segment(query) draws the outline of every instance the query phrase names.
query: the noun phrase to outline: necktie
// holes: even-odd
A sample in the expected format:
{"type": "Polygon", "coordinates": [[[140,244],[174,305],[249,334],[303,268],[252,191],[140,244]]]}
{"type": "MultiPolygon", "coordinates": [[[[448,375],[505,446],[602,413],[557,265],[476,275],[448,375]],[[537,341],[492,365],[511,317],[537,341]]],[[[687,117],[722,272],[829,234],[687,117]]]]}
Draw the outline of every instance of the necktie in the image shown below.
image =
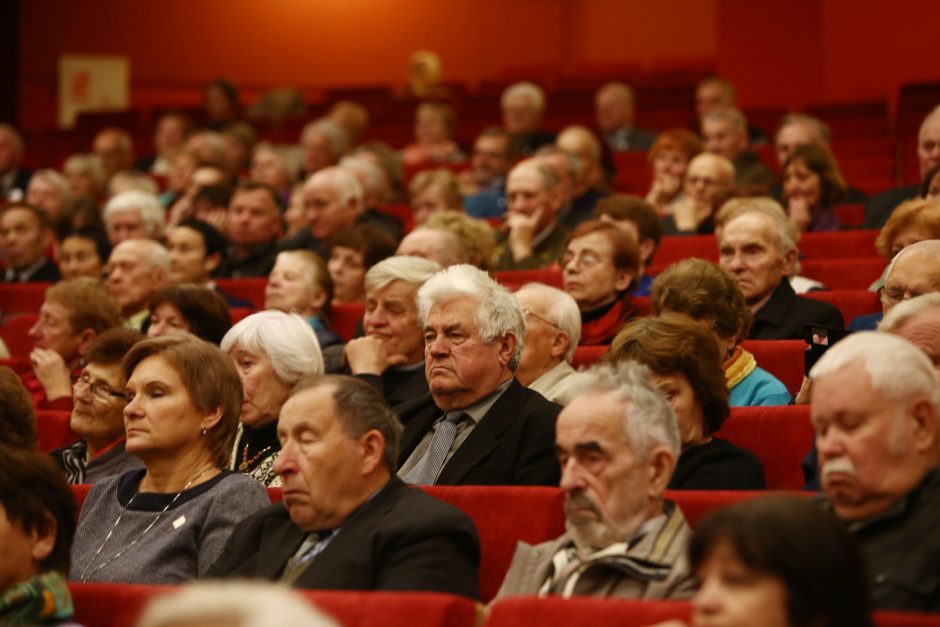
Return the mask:
{"type": "Polygon", "coordinates": [[[465,413],[459,411],[447,412],[442,421],[438,424],[431,442],[423,457],[417,463],[402,479],[407,483],[418,485],[430,485],[434,483],[443,466],[444,462],[457,434],[457,426],[463,420],[465,413]]]}

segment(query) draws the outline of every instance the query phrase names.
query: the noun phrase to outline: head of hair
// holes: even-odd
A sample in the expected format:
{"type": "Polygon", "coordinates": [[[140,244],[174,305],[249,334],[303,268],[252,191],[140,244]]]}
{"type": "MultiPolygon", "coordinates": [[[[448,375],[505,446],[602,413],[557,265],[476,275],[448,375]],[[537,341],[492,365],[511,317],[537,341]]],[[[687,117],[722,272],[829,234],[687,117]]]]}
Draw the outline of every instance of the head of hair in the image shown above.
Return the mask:
{"type": "Polygon", "coordinates": [[[150,357],[160,357],[177,372],[193,406],[201,413],[221,412],[220,420],[208,430],[205,439],[217,467],[225,468],[228,463],[238,424],[243,396],[241,382],[232,360],[215,345],[192,336],[178,335],[168,335],[140,341],[133,346],[121,363],[125,381],[129,381],[134,370],[141,362],[150,357]]]}
{"type": "Polygon", "coordinates": [[[216,228],[204,221],[190,218],[180,221],[176,227],[186,227],[199,233],[202,238],[207,257],[217,253],[224,256],[227,247],[227,243],[225,239],[216,228]]]}
{"type": "Polygon", "coordinates": [[[263,141],[256,144],[253,149],[253,155],[263,152],[267,152],[274,156],[286,179],[294,181],[300,176],[300,165],[299,156],[296,151],[286,149],[286,148],[268,141],[263,141]]]}
{"type": "Polygon", "coordinates": [[[705,85],[716,85],[723,91],[729,101],[733,103],[736,99],[736,88],[732,82],[724,78],[717,76],[711,76],[703,79],[699,82],[698,87],[701,87],[705,85]]]}
{"type": "Polygon", "coordinates": [[[248,179],[239,181],[233,194],[244,191],[254,191],[263,190],[269,194],[274,206],[280,211],[283,207],[283,202],[277,191],[271,186],[265,183],[248,179]]]}
{"type": "Polygon", "coordinates": [[[437,262],[419,257],[395,255],[383,260],[375,264],[366,272],[364,281],[366,290],[371,291],[382,289],[394,281],[401,281],[417,288],[424,284],[429,278],[441,270],[441,266],[437,262]]]}
{"type": "Polygon", "coordinates": [[[146,173],[132,170],[126,170],[115,173],[108,183],[108,192],[113,195],[118,195],[130,191],[137,191],[154,196],[158,195],[160,190],[156,181],[146,173]]]}
{"type": "Polygon", "coordinates": [[[378,262],[395,254],[398,243],[386,230],[371,224],[359,224],[341,230],[330,240],[329,245],[330,250],[337,246],[351,249],[357,251],[362,255],[365,269],[370,268],[378,262]]]}
{"type": "MultiPolygon", "coordinates": [[[[235,189],[232,184],[228,182],[221,182],[215,184],[200,186],[193,196],[193,204],[207,203],[213,207],[218,207],[223,208],[228,207],[235,189]]],[[[280,197],[277,198],[278,202],[280,202],[280,197]]]]}
{"type": "Polygon", "coordinates": [[[38,170],[30,177],[30,184],[34,181],[43,181],[56,188],[64,202],[68,202],[71,198],[71,192],[68,180],[64,175],[53,169],[46,168],[38,170]]]}
{"type": "Polygon", "coordinates": [[[627,220],[633,223],[636,227],[638,235],[639,243],[651,239],[655,244],[654,248],[648,259],[642,261],[648,265],[652,262],[653,256],[661,241],[663,233],[662,222],[655,209],[644,199],[638,196],[627,194],[614,194],[599,200],[595,207],[593,217],[598,218],[607,216],[615,221],[627,220]]]}
{"type": "Polygon", "coordinates": [[[288,314],[273,310],[268,310],[249,315],[234,325],[223,338],[220,346],[224,352],[231,353],[237,345],[243,350],[253,355],[267,357],[270,361],[276,376],[288,385],[292,385],[304,377],[323,374],[324,370],[324,363],[319,343],[311,326],[304,318],[297,314],[288,314]]]}
{"type": "Polygon", "coordinates": [[[432,186],[438,186],[444,196],[444,200],[448,207],[462,208],[462,197],[459,190],[457,179],[453,172],[445,168],[437,168],[439,169],[423,170],[416,174],[409,185],[409,196],[413,198],[432,186]]]}
{"type": "Polygon", "coordinates": [[[67,158],[63,165],[62,171],[67,175],[72,176],[83,176],[91,178],[99,189],[105,184],[105,177],[100,162],[95,155],[84,153],[76,153],[67,158]]]}
{"type": "Polygon", "coordinates": [[[680,152],[685,158],[687,162],[697,155],[701,153],[703,149],[700,139],[692,132],[686,129],[678,128],[672,128],[664,131],[657,136],[648,152],[648,162],[651,163],[662,153],[668,151],[673,151],[680,152]]]}
{"type": "Polygon", "coordinates": [[[330,154],[335,164],[350,148],[350,141],[346,130],[336,122],[328,118],[320,118],[307,124],[303,129],[301,135],[301,143],[306,143],[312,135],[318,134],[325,136],[330,146],[330,154]]]}
{"type": "Polygon", "coordinates": [[[476,324],[483,343],[489,343],[497,338],[512,334],[516,339],[516,349],[508,365],[511,371],[515,371],[520,359],[525,337],[525,321],[520,305],[508,290],[497,283],[483,271],[467,264],[458,264],[447,268],[436,274],[426,281],[418,291],[418,311],[420,323],[423,329],[427,321],[430,310],[434,305],[442,305],[460,298],[471,298],[477,303],[476,324]]]}
{"type": "Polygon", "coordinates": [[[557,155],[563,158],[567,171],[567,176],[570,181],[576,181],[581,179],[585,165],[578,157],[554,144],[544,144],[534,151],[534,157],[538,159],[539,163],[549,169],[554,173],[556,179],[560,182],[562,181],[554,164],[550,159],[544,160],[538,158],[549,157],[557,155]]]}
{"type": "Polygon", "coordinates": [[[132,211],[138,211],[145,226],[148,238],[159,239],[162,235],[166,219],[166,209],[155,195],[146,192],[135,190],[131,190],[118,194],[109,200],[103,211],[103,215],[106,226],[110,227],[114,214],[132,211]]]}
{"type": "Polygon", "coordinates": [[[493,229],[485,220],[475,219],[461,212],[448,212],[435,212],[423,223],[422,227],[441,230],[451,233],[456,236],[464,250],[468,263],[484,269],[488,269],[495,245],[495,233],[493,229]]]}
{"type": "Polygon", "coordinates": [[[0,134],[4,134],[9,137],[13,145],[14,158],[18,161],[22,158],[24,147],[24,143],[21,135],[13,126],[7,123],[0,123],[0,134]]]}
{"type": "Polygon", "coordinates": [[[940,203],[937,199],[929,200],[915,198],[901,203],[893,211],[875,241],[875,246],[879,254],[886,259],[893,258],[892,247],[899,234],[909,229],[917,230],[927,235],[929,239],[940,239],[940,203]]]}
{"type": "Polygon", "coordinates": [[[146,337],[138,331],[122,327],[118,327],[106,331],[97,336],[86,351],[85,358],[85,363],[93,363],[107,366],[120,364],[123,358],[135,344],[146,337]]]}
{"type": "Polygon", "coordinates": [[[698,321],[706,321],[714,325],[715,332],[722,338],[740,340],[747,337],[752,319],[752,314],[745,301],[737,280],[717,265],[701,259],[690,258],[673,264],[654,279],[651,295],[653,310],[656,315],[669,311],[685,314],[698,321]]]}
{"type": "Polygon", "coordinates": [[[39,565],[39,572],[55,571],[67,576],[70,568],[71,546],[77,519],[77,507],[73,494],[65,480],[61,470],[49,456],[3,443],[0,447],[0,503],[9,521],[28,535],[35,533],[41,536],[54,533],[55,543],[50,553],[39,565]]]}
{"type": "Polygon", "coordinates": [[[69,312],[69,319],[73,333],[77,334],[86,329],[91,329],[98,333],[121,325],[123,320],[120,308],[111,296],[102,282],[87,276],[58,282],[45,291],[45,300],[63,305],[69,312]]]}
{"type": "Polygon", "coordinates": [[[417,106],[416,115],[420,115],[423,111],[435,113],[442,118],[447,129],[448,135],[452,135],[456,129],[457,121],[457,115],[455,109],[449,104],[441,102],[422,102],[417,106]]]}
{"type": "Polygon", "coordinates": [[[237,109],[239,105],[239,94],[237,89],[232,82],[225,78],[219,77],[206,84],[205,89],[213,88],[218,90],[222,93],[233,108],[237,109]]]}
{"type": "Polygon", "coordinates": [[[37,434],[35,413],[32,396],[23,384],[19,376],[9,366],[0,366],[0,442],[23,450],[34,450],[37,445],[37,434]]]}
{"type": "Polygon", "coordinates": [[[747,122],[746,118],[742,112],[735,108],[718,108],[705,115],[702,122],[720,121],[724,121],[728,122],[733,130],[740,134],[747,134],[747,122]]]}
{"type": "Polygon", "coordinates": [[[386,180],[382,168],[373,161],[363,156],[350,155],[342,158],[338,163],[338,167],[352,172],[359,182],[366,199],[377,199],[383,203],[386,190],[386,180]]]}
{"type": "Polygon", "coordinates": [[[2,210],[1,215],[14,210],[23,210],[29,212],[37,222],[40,230],[48,230],[51,226],[48,214],[42,209],[33,204],[22,201],[17,201],[8,203],[2,210]]]}
{"type": "Polygon", "coordinates": [[[364,190],[352,169],[333,166],[321,169],[308,177],[306,185],[313,181],[327,181],[329,185],[334,187],[340,203],[345,204],[352,203],[357,212],[363,208],[364,198],[364,190]]]}
{"type": "Polygon", "coordinates": [[[404,176],[400,155],[393,149],[383,142],[377,141],[367,142],[356,148],[353,154],[357,156],[369,156],[375,159],[385,173],[390,185],[396,192],[402,190],[402,183],[404,176]]]}
{"type": "Polygon", "coordinates": [[[918,141],[922,141],[927,131],[927,127],[932,123],[938,119],[940,119],[940,105],[937,105],[925,116],[919,128],[918,137],[918,141]]]}
{"type": "Polygon", "coordinates": [[[725,226],[737,217],[749,213],[755,213],[767,216],[771,219],[776,236],[776,243],[781,254],[797,249],[797,244],[799,237],[782,206],[777,201],[770,197],[761,197],[733,198],[724,203],[715,216],[716,228],[725,226]]]}
{"type": "Polygon", "coordinates": [[[512,84],[504,90],[501,96],[501,107],[505,108],[512,100],[524,98],[528,100],[535,109],[540,112],[544,111],[545,105],[545,97],[544,92],[537,84],[527,81],[523,81],[512,84]]]}
{"type": "Polygon", "coordinates": [[[900,302],[889,311],[878,325],[877,330],[883,332],[892,332],[904,325],[910,320],[925,311],[936,308],[940,311],[940,293],[933,292],[931,293],[923,294],[914,298],[900,302]]]}
{"type": "Polygon", "coordinates": [[[566,238],[565,243],[566,248],[574,240],[595,233],[603,235],[611,245],[613,266],[619,270],[628,270],[634,273],[638,272],[640,259],[638,245],[617,226],[605,221],[595,219],[581,223],[570,232],[566,238]]]}
{"type": "Polygon", "coordinates": [[[199,338],[217,345],[232,326],[231,313],[225,298],[215,290],[197,284],[180,284],[159,289],[150,300],[150,311],[154,312],[159,305],[166,304],[177,309],[190,328],[190,332],[199,338]]]}
{"type": "Polygon", "coordinates": [[[312,289],[322,291],[325,295],[325,299],[320,311],[320,316],[325,323],[329,320],[334,292],[334,285],[326,263],[317,253],[309,250],[299,249],[279,252],[276,259],[283,257],[295,259],[301,263],[305,281],[312,289]]]}
{"type": "Polygon", "coordinates": [[[831,140],[831,131],[828,125],[820,119],[811,115],[800,113],[788,113],[781,119],[777,129],[778,134],[784,127],[799,124],[805,125],[812,128],[817,137],[818,142],[828,145],[831,140]]]}
{"type": "Polygon", "coordinates": [[[786,172],[787,168],[796,163],[801,163],[820,178],[820,203],[823,208],[831,207],[841,201],[846,195],[847,187],[832,153],[822,144],[813,143],[796,147],[792,153],[787,158],[782,166],[782,171],[786,172]]]}
{"type": "Polygon", "coordinates": [[[659,316],[642,318],[628,323],[613,340],[608,357],[613,360],[631,359],[645,365],[658,375],[682,374],[687,378],[697,401],[702,407],[704,433],[709,434],[717,432],[729,414],[728,389],[716,341],[710,331],[684,314],[667,312],[659,316]]]}
{"type": "Polygon", "coordinates": [[[540,283],[525,283],[516,293],[516,295],[531,294],[547,307],[547,319],[568,337],[568,349],[564,357],[565,361],[571,363],[581,336],[581,314],[577,304],[573,297],[563,290],[540,283]]]}
{"type": "Polygon", "coordinates": [[[141,253],[144,254],[151,270],[158,270],[168,271],[170,264],[169,252],[165,246],[159,242],[151,239],[135,238],[134,239],[126,240],[115,246],[115,250],[119,247],[131,247],[141,253]]]}
{"type": "Polygon", "coordinates": [[[112,248],[106,233],[100,229],[89,227],[84,227],[71,230],[64,234],[62,238],[62,242],[69,238],[75,238],[84,239],[92,242],[95,246],[97,254],[102,265],[106,263],[110,256],[112,248]]]}
{"type": "MultiPolygon", "coordinates": [[[[541,181],[543,190],[553,190],[562,182],[555,169],[548,164],[536,157],[532,157],[521,161],[514,165],[510,171],[509,177],[512,177],[512,173],[518,170],[530,169],[535,172],[541,181]]],[[[574,158],[573,162],[578,161],[574,158]]],[[[566,158],[569,156],[566,152],[566,158]]]]}

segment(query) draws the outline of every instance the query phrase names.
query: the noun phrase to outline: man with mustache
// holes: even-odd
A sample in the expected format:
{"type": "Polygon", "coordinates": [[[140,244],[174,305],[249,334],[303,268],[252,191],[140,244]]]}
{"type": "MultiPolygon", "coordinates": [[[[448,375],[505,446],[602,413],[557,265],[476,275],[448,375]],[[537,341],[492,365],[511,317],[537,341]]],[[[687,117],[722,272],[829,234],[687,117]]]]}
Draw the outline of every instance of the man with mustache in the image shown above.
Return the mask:
{"type": "Polygon", "coordinates": [[[812,370],[811,417],[816,433],[821,484],[829,506],[857,538],[867,561],[873,604],[877,609],[940,612],[940,536],[935,532],[940,525],[940,445],[940,381],[931,361],[921,349],[902,337],[880,332],[865,332],[852,335],[830,348],[812,370]]]}
{"type": "Polygon", "coordinates": [[[617,364],[603,364],[579,375],[582,391],[562,410],[557,423],[556,449],[562,469],[561,487],[565,492],[566,533],[555,540],[535,546],[520,543],[497,597],[520,595],[558,596],[567,597],[579,595],[641,599],[690,598],[695,587],[685,552],[691,532],[680,509],[663,497],[679,454],[680,445],[676,418],[667,401],[651,384],[648,368],[627,360],[617,364]]]}

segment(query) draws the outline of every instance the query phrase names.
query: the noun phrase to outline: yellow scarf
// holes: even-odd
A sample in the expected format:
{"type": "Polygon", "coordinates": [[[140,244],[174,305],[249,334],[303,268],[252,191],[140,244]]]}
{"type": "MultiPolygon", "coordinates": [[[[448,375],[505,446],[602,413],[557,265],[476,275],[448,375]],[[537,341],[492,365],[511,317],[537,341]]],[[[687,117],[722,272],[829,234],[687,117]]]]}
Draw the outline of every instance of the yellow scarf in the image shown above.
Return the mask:
{"type": "Polygon", "coordinates": [[[756,360],[752,354],[741,347],[737,346],[732,354],[723,364],[728,390],[732,389],[737,385],[745,378],[754,371],[757,365],[756,360]]]}

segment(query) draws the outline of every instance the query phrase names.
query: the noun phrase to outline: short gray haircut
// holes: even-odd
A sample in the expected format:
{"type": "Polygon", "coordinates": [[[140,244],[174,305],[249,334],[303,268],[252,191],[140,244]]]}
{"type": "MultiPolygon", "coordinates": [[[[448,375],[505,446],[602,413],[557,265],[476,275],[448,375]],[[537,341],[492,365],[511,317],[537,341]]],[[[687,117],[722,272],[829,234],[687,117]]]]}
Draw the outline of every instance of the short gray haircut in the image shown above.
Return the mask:
{"type": "Polygon", "coordinates": [[[536,109],[540,112],[544,111],[545,107],[545,95],[543,90],[536,84],[528,81],[513,83],[503,91],[500,102],[502,108],[508,107],[509,102],[515,99],[522,98],[529,100],[536,109]]]}
{"type": "Polygon", "coordinates": [[[432,306],[446,303],[464,297],[469,297],[477,302],[476,322],[483,343],[489,343],[499,337],[513,334],[517,340],[516,349],[509,363],[509,367],[513,372],[517,368],[523,347],[525,334],[525,322],[521,307],[510,292],[491,278],[486,272],[468,264],[458,264],[445,269],[431,277],[418,291],[418,314],[421,327],[425,327],[432,306]]]}
{"type": "Polygon", "coordinates": [[[921,295],[911,299],[902,301],[895,306],[891,310],[878,325],[877,330],[884,332],[894,332],[915,317],[927,310],[936,308],[940,313],[940,293],[935,292],[921,295]]]}
{"type": "Polygon", "coordinates": [[[342,204],[348,204],[351,200],[355,204],[357,212],[362,210],[363,206],[363,189],[354,173],[348,169],[341,168],[337,166],[329,166],[311,174],[306,183],[308,184],[314,181],[327,180],[329,184],[335,186],[339,199],[342,204]]]}
{"type": "Polygon", "coordinates": [[[267,141],[263,141],[256,144],[252,152],[253,156],[261,152],[270,152],[277,159],[282,171],[291,181],[296,181],[300,173],[301,166],[299,156],[295,148],[278,145],[267,141]]]}
{"type": "Polygon", "coordinates": [[[577,383],[578,396],[589,393],[602,394],[612,392],[625,406],[622,423],[623,430],[636,454],[645,460],[656,445],[666,446],[677,460],[680,453],[680,440],[677,417],[662,393],[652,384],[650,368],[632,360],[621,360],[613,362],[601,362],[584,371],[572,375],[577,383]]]}
{"type": "Polygon", "coordinates": [[[373,162],[361,156],[348,156],[341,159],[338,166],[351,171],[355,176],[357,173],[362,175],[361,179],[357,178],[364,187],[363,193],[367,194],[382,195],[386,190],[385,176],[381,168],[373,162]]]}
{"type": "Polygon", "coordinates": [[[64,175],[53,169],[40,169],[34,173],[30,179],[30,185],[35,181],[42,181],[46,182],[55,188],[66,203],[71,199],[71,190],[68,180],[64,175]]]}
{"type": "Polygon", "coordinates": [[[112,194],[135,190],[156,196],[159,194],[159,187],[154,179],[143,172],[132,170],[125,170],[116,173],[111,179],[108,184],[108,189],[112,194]]]}
{"type": "Polygon", "coordinates": [[[577,181],[581,178],[584,166],[579,158],[554,144],[546,144],[536,149],[533,158],[546,165],[550,168],[557,181],[561,183],[553,166],[541,160],[555,155],[560,155],[564,158],[567,165],[568,175],[571,181],[577,181]]]}
{"type": "Polygon", "coordinates": [[[283,585],[275,585],[265,582],[233,581],[202,581],[186,585],[169,594],[156,597],[147,607],[136,624],[139,627],[174,627],[182,623],[191,624],[233,619],[238,627],[340,627],[337,622],[318,610],[301,595],[283,585]]]}
{"type": "Polygon", "coordinates": [[[932,405],[936,415],[940,421],[940,380],[930,360],[922,350],[904,338],[890,333],[869,331],[854,333],[828,349],[808,374],[811,380],[822,379],[855,363],[859,364],[869,376],[871,387],[903,407],[908,408],[913,400],[926,396],[932,405]]]}
{"type": "Polygon", "coordinates": [[[103,186],[105,179],[100,162],[95,155],[84,153],[76,153],[67,158],[63,167],[63,171],[66,175],[75,176],[87,176],[93,179],[99,186],[103,186]]]}
{"type": "Polygon", "coordinates": [[[720,108],[710,112],[703,117],[702,123],[713,121],[725,121],[729,122],[734,130],[739,133],[747,134],[747,122],[746,118],[742,112],[735,108],[720,108]]]}
{"type": "Polygon", "coordinates": [[[939,263],[940,261],[940,240],[923,240],[909,245],[897,252],[888,265],[884,274],[885,283],[891,275],[895,265],[900,258],[904,255],[919,252],[923,252],[934,255],[939,263]]]}
{"type": "Polygon", "coordinates": [[[350,140],[344,128],[334,121],[328,118],[320,118],[305,125],[301,134],[301,143],[305,144],[313,134],[319,134],[326,137],[330,146],[330,152],[334,162],[336,162],[350,149],[350,140]]]}
{"type": "Polygon", "coordinates": [[[435,274],[443,269],[437,262],[419,257],[397,255],[385,259],[372,266],[365,274],[364,282],[366,291],[370,291],[382,289],[394,281],[402,281],[417,288],[422,285],[435,274]]]}
{"type": "MultiPolygon", "coordinates": [[[[545,190],[551,190],[556,188],[560,184],[560,180],[554,168],[542,161],[537,156],[519,161],[510,171],[509,175],[511,176],[513,171],[520,169],[533,168],[542,180],[543,185],[545,190]]],[[[578,160],[567,153],[558,149],[558,151],[564,155],[575,162],[578,160]]]]}
{"type": "Polygon", "coordinates": [[[556,141],[556,145],[560,145],[563,136],[575,137],[585,142],[588,153],[593,161],[597,162],[600,161],[602,153],[601,144],[595,133],[585,126],[576,124],[567,126],[560,132],[556,141]]]}
{"type": "Polygon", "coordinates": [[[797,250],[798,234],[790,222],[784,209],[779,202],[768,196],[760,197],[735,198],[724,203],[718,213],[718,222],[725,226],[735,219],[743,215],[753,213],[764,215],[771,218],[777,237],[777,244],[782,255],[791,250],[797,250]]]}
{"type": "Polygon", "coordinates": [[[831,131],[828,125],[820,119],[814,116],[802,113],[788,113],[780,121],[777,132],[788,126],[801,124],[811,127],[821,143],[828,145],[831,140],[831,131]]]}
{"type": "Polygon", "coordinates": [[[138,238],[134,238],[124,241],[115,246],[112,252],[122,246],[128,246],[139,247],[147,256],[151,269],[156,269],[164,271],[168,271],[170,266],[170,259],[168,250],[164,245],[157,241],[152,239],[138,238]]]}
{"type": "Polygon", "coordinates": [[[111,222],[115,214],[133,211],[138,211],[145,226],[148,236],[154,239],[159,239],[162,235],[164,226],[166,222],[166,210],[155,195],[136,190],[131,190],[118,194],[109,200],[103,211],[103,218],[107,229],[111,229],[111,222]]]}
{"type": "Polygon", "coordinates": [[[292,385],[305,377],[324,374],[324,362],[318,340],[310,324],[298,314],[289,314],[274,310],[268,310],[249,315],[234,325],[225,335],[219,345],[225,353],[231,353],[237,344],[247,352],[257,356],[264,356],[268,358],[276,375],[287,384],[292,385]]]}
{"type": "Polygon", "coordinates": [[[573,297],[564,291],[541,283],[525,283],[517,292],[517,296],[521,294],[531,294],[547,305],[548,310],[547,319],[569,337],[569,346],[564,359],[570,363],[580,340],[581,332],[581,315],[577,304],[573,297]]]}

